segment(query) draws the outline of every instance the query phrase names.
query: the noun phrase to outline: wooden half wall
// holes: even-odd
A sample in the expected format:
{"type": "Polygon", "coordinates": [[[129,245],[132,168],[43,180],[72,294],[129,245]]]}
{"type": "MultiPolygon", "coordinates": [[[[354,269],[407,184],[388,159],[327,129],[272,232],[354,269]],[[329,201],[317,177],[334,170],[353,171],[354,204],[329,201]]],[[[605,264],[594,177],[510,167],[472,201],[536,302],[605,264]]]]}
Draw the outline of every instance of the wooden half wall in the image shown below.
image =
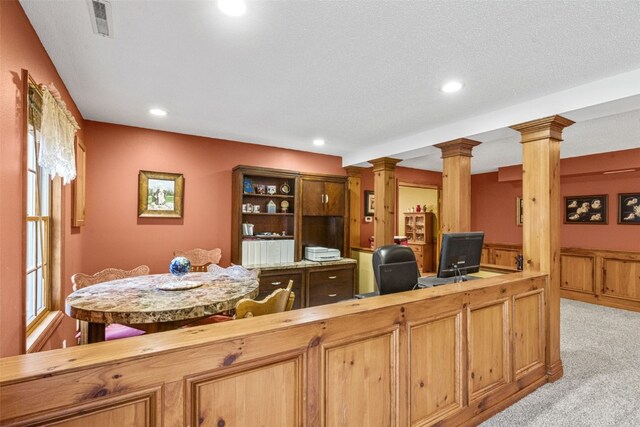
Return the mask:
{"type": "MultiPolygon", "coordinates": [[[[560,260],[561,292],[561,297],[591,303],[636,311],[640,311],[640,252],[620,251],[573,248],[561,248],[560,260]]],[[[515,257],[522,252],[521,245],[491,243],[484,245],[482,263],[502,266],[515,267],[515,257]]]]}
{"type": "Polygon", "coordinates": [[[127,425],[132,426],[410,426],[477,424],[545,383],[544,299],[547,275],[524,272],[451,285],[329,305],[273,315],[10,358],[0,359],[0,424],[8,426],[42,425],[95,426],[127,425]]]}

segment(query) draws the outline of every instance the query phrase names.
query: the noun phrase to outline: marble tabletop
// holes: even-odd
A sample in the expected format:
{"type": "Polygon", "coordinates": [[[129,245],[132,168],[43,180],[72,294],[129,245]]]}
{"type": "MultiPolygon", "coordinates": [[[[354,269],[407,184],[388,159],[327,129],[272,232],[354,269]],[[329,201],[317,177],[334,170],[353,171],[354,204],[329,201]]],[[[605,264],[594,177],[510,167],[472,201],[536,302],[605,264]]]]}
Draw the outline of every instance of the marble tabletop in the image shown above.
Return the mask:
{"type": "Polygon", "coordinates": [[[79,289],[68,296],[66,300],[66,313],[73,318],[94,323],[146,324],[194,319],[212,315],[234,308],[237,301],[243,298],[255,298],[258,294],[259,283],[255,273],[241,270],[237,269],[219,269],[223,271],[187,274],[183,277],[184,281],[203,283],[198,287],[186,290],[162,290],[157,287],[175,282],[176,278],[169,274],[159,274],[134,277],[106,282],[79,289]]]}

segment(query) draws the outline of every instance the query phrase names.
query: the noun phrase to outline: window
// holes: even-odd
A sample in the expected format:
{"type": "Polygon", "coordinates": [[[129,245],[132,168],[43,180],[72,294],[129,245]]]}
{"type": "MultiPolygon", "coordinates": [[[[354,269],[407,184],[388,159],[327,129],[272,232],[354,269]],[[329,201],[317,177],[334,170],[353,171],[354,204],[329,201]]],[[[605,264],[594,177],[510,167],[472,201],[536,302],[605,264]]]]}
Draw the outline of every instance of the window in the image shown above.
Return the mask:
{"type": "Polygon", "coordinates": [[[38,154],[40,139],[40,132],[39,128],[41,112],[41,101],[37,91],[31,84],[29,88],[28,113],[26,187],[26,276],[25,305],[27,335],[32,331],[51,309],[51,247],[52,223],[51,219],[52,205],[52,182],[49,175],[38,165],[38,154]]]}

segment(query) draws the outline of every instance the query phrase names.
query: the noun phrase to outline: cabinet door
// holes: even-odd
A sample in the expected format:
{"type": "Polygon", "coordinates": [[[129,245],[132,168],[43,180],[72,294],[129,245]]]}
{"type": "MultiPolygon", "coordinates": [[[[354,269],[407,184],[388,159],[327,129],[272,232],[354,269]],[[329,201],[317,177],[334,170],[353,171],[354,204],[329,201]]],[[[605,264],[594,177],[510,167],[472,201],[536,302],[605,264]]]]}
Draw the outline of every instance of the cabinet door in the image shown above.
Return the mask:
{"type": "Polygon", "coordinates": [[[307,180],[303,180],[302,187],[302,214],[310,216],[320,216],[325,215],[325,199],[324,182],[320,181],[307,180]]]}
{"type": "Polygon", "coordinates": [[[315,306],[327,304],[353,298],[354,294],[354,268],[350,266],[346,268],[336,269],[327,269],[311,271],[308,274],[308,306],[315,306]]]}
{"type": "Polygon", "coordinates": [[[293,309],[298,309],[303,307],[303,301],[306,296],[302,294],[303,286],[303,272],[300,270],[277,270],[273,271],[265,271],[260,275],[259,284],[259,294],[256,300],[261,300],[271,294],[274,290],[287,287],[290,279],[294,281],[292,289],[295,294],[293,309]]]}
{"type": "Polygon", "coordinates": [[[342,216],[344,215],[345,183],[328,182],[324,182],[325,206],[325,215],[330,216],[342,216]]]}

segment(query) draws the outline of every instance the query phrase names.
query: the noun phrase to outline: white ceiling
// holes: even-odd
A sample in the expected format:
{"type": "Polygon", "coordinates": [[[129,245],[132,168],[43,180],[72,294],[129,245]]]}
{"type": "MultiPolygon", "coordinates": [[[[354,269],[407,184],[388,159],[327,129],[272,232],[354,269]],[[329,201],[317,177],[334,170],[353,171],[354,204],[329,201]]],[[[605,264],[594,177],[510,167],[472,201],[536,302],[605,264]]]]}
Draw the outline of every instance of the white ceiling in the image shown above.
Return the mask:
{"type": "Polygon", "coordinates": [[[561,1],[433,1],[411,2],[379,1],[249,1],[247,15],[237,19],[221,15],[213,0],[199,1],[112,1],[114,38],[93,35],[87,1],[20,1],[77,105],[86,119],[340,155],[346,164],[357,164],[376,157],[391,156],[406,159],[402,165],[435,170],[440,168],[439,154],[429,145],[460,137],[474,137],[485,142],[474,150],[473,172],[481,172],[520,162],[520,148],[515,134],[505,126],[553,114],[564,114],[579,122],[565,131],[564,157],[640,146],[640,1],[561,1]],[[441,83],[457,78],[466,85],[460,93],[446,94],[439,91],[441,83]],[[170,114],[164,118],[148,116],[149,107],[165,108],[170,114]],[[324,147],[313,147],[311,141],[320,136],[328,141],[324,147]]]}

